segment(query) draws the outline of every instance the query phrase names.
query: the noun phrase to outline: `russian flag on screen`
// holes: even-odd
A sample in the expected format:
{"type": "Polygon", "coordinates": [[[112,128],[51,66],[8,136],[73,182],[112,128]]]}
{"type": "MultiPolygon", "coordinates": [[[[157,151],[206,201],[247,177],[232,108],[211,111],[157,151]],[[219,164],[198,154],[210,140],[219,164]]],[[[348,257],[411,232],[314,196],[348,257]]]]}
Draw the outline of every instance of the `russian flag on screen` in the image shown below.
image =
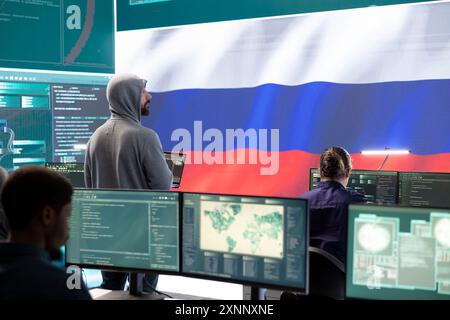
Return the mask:
{"type": "Polygon", "coordinates": [[[143,124],[157,131],[166,151],[182,143],[194,163],[186,166],[180,190],[189,191],[291,196],[299,195],[308,189],[309,168],[317,167],[320,154],[325,148],[335,145],[343,146],[352,154],[355,169],[375,169],[382,163],[383,157],[369,157],[360,155],[361,150],[390,148],[411,150],[412,155],[391,157],[384,168],[389,170],[450,172],[450,18],[450,2],[379,7],[273,18],[203,24],[172,28],[121,32],[117,38],[117,72],[132,72],[148,79],[153,98],[150,117],[142,119],[143,124]],[[226,132],[240,128],[251,137],[258,136],[256,141],[248,139],[245,145],[227,144],[226,132]],[[279,163],[275,174],[261,174],[261,169],[273,166],[276,157],[279,163]],[[270,151],[255,163],[248,160],[255,151],[270,151]],[[278,129],[278,145],[275,151],[270,136],[278,129]],[[180,132],[190,133],[189,144],[186,140],[180,132]],[[217,160],[204,159],[205,152],[217,160]],[[216,148],[222,145],[223,153],[216,148]]]}

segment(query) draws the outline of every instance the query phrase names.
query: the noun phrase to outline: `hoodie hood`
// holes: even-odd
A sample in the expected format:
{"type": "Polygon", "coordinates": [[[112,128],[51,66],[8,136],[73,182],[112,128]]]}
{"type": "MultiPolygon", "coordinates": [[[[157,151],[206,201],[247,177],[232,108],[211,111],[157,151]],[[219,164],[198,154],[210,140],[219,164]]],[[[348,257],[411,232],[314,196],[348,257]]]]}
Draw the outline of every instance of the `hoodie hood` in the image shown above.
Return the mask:
{"type": "Polygon", "coordinates": [[[141,113],[141,108],[140,104],[142,92],[146,84],[146,80],[140,78],[132,74],[120,74],[113,77],[109,82],[107,88],[107,98],[110,110],[113,118],[126,118],[138,123],[140,123],[141,113]]]}

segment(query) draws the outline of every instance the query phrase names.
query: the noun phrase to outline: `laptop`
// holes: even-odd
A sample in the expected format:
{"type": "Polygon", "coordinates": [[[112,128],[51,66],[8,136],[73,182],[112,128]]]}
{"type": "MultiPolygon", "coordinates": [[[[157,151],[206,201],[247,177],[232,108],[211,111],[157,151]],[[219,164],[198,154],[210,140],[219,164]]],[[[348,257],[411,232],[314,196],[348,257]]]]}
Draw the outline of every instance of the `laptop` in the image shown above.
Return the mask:
{"type": "Polygon", "coordinates": [[[180,153],[168,152],[164,152],[164,154],[167,164],[173,175],[173,179],[172,188],[179,188],[186,159],[186,154],[180,153]]]}
{"type": "Polygon", "coordinates": [[[84,173],[84,163],[64,163],[50,162],[46,162],[45,167],[49,168],[56,171],[62,175],[69,179],[73,186],[77,188],[85,188],[84,173]]]}

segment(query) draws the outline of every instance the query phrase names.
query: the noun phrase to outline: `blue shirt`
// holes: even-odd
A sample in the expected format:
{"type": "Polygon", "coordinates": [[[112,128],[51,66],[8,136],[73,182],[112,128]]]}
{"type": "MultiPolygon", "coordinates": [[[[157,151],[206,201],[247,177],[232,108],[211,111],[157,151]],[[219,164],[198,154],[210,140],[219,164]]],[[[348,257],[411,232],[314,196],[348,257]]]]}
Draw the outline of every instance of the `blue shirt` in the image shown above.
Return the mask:
{"type": "Polygon", "coordinates": [[[64,271],[51,264],[49,254],[44,250],[34,245],[11,243],[0,243],[0,300],[15,300],[19,299],[36,300],[89,300],[92,298],[81,280],[82,288],[70,290],[67,286],[67,279],[68,275],[64,271]]]}
{"type": "Polygon", "coordinates": [[[347,225],[348,204],[353,202],[357,203],[366,202],[367,200],[363,195],[346,189],[342,184],[336,181],[321,181],[316,188],[302,195],[301,197],[308,200],[310,215],[310,245],[325,250],[340,260],[345,263],[346,251],[347,225]]]}

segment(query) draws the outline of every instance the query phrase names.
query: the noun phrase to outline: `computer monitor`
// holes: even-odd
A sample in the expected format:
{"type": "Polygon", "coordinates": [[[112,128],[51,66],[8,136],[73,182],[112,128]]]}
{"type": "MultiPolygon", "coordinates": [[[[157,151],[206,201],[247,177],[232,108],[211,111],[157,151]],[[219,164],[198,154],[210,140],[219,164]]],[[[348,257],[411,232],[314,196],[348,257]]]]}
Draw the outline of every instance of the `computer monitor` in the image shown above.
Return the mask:
{"type": "Polygon", "coordinates": [[[450,299],[450,209],[442,209],[363,205],[350,205],[348,221],[348,240],[346,274],[346,294],[347,298],[369,299],[450,299]]]}
{"type": "Polygon", "coordinates": [[[173,177],[172,189],[173,188],[178,188],[180,185],[183,171],[186,158],[186,155],[182,153],[166,152],[164,152],[165,158],[168,166],[172,173],[173,177]]]}
{"type": "Polygon", "coordinates": [[[25,165],[37,165],[44,166],[46,162],[84,162],[85,146],[93,132],[110,117],[106,95],[106,89],[111,75],[106,75],[18,71],[0,69],[0,165],[10,171],[25,165]]]}
{"type": "Polygon", "coordinates": [[[183,275],[208,279],[245,284],[268,288],[287,289],[306,293],[308,289],[308,209],[306,200],[299,199],[209,194],[184,193],[182,210],[183,222],[182,267],[183,275]]]}
{"type": "Polygon", "coordinates": [[[104,190],[86,189],[75,189],[72,204],[73,209],[70,219],[70,236],[66,246],[66,264],[89,268],[109,270],[146,271],[152,270],[162,273],[179,272],[179,195],[173,192],[104,190]]]}
{"type": "MultiPolygon", "coordinates": [[[[347,188],[348,189],[365,195],[369,203],[386,204],[396,204],[398,196],[398,172],[394,171],[357,170],[352,170],[347,188]]],[[[310,171],[310,190],[316,187],[320,179],[320,174],[318,168],[312,168],[310,171]]]]}
{"type": "Polygon", "coordinates": [[[310,173],[309,186],[309,190],[311,190],[317,187],[317,186],[320,181],[320,174],[319,169],[315,168],[310,168],[310,173]]]}
{"type": "Polygon", "coordinates": [[[47,162],[45,165],[46,167],[56,171],[62,175],[69,179],[73,186],[77,188],[85,188],[84,175],[84,163],[55,163],[47,162]]]}
{"type": "Polygon", "coordinates": [[[450,173],[413,172],[399,172],[399,203],[402,205],[412,206],[439,207],[450,208],[450,173]]]}

